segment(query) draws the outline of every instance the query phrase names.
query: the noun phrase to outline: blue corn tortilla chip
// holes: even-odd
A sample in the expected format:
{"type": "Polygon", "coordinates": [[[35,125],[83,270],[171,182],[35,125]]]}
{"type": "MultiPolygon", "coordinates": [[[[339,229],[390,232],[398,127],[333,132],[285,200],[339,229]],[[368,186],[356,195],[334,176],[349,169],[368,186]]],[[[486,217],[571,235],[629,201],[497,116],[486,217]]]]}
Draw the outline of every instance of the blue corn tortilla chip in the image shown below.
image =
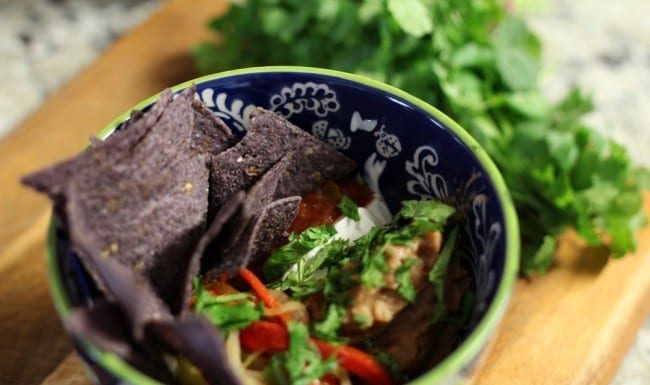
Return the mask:
{"type": "MultiPolygon", "coordinates": [[[[202,264],[204,270],[211,270],[218,266],[228,264],[227,255],[242,242],[242,236],[261,213],[266,205],[270,204],[276,194],[279,182],[292,158],[291,153],[283,157],[272,166],[250,189],[243,200],[241,208],[230,222],[223,230],[219,236],[214,239],[206,250],[205,257],[202,264]]],[[[229,200],[225,205],[230,204],[229,200]]],[[[239,262],[234,265],[240,265],[239,262]]]]}
{"type": "Polygon", "coordinates": [[[154,348],[135,343],[131,337],[130,328],[124,318],[120,308],[115,304],[100,299],[91,307],[75,308],[66,320],[65,325],[70,332],[72,336],[86,340],[92,343],[102,350],[115,354],[145,374],[164,383],[175,383],[173,375],[159,353],[154,348]]]}
{"type": "Polygon", "coordinates": [[[22,183],[38,191],[48,195],[53,202],[55,212],[63,223],[66,223],[64,208],[66,188],[73,176],[83,170],[92,169],[107,162],[119,160],[128,153],[159,119],[172,100],[172,95],[170,89],[162,92],[158,100],[146,114],[139,112],[132,113],[132,118],[121,125],[130,128],[126,130],[119,130],[103,141],[97,138],[90,139],[92,146],[73,158],[39,170],[22,178],[22,183]]]}
{"type": "MultiPolygon", "coordinates": [[[[147,112],[135,112],[122,128],[104,141],[95,142],[93,146],[76,158],[25,178],[24,183],[51,195],[70,232],[73,249],[96,250],[148,278],[158,294],[174,312],[180,311],[186,270],[194,246],[205,229],[209,187],[209,166],[215,154],[234,144],[235,138],[225,124],[194,98],[195,88],[191,87],[174,98],[169,90],[162,93],[159,101],[147,112]]],[[[82,262],[97,281],[97,272],[92,263],[81,253],[82,262]]]]}
{"type": "Polygon", "coordinates": [[[295,196],[277,200],[264,207],[261,212],[245,229],[234,246],[223,254],[220,257],[206,274],[209,277],[216,277],[223,273],[235,274],[245,267],[254,259],[260,259],[266,256],[288,236],[286,231],[297,214],[301,197],[295,196]]]}
{"type": "Polygon", "coordinates": [[[245,137],[234,146],[216,156],[211,169],[211,182],[210,206],[213,211],[236,191],[247,189],[285,154],[294,153],[294,161],[289,165],[275,198],[297,195],[313,190],[325,181],[342,177],[353,171],[356,163],[332,147],[292,124],[287,120],[273,112],[258,108],[252,115],[251,125],[245,137]]]}
{"type": "Polygon", "coordinates": [[[210,385],[244,385],[229,363],[223,338],[219,332],[203,315],[189,314],[187,316],[178,318],[172,321],[158,321],[150,323],[150,329],[153,335],[159,339],[172,353],[178,354],[188,359],[201,373],[206,382],[210,385]]]}
{"type": "Polygon", "coordinates": [[[293,154],[293,161],[289,162],[285,174],[278,186],[276,198],[281,198],[296,195],[302,195],[315,189],[328,180],[337,180],[351,173],[356,167],[355,162],[328,144],[300,129],[281,116],[273,112],[258,108],[252,115],[252,121],[261,126],[268,127],[273,127],[277,130],[283,130],[291,132],[296,137],[290,150],[293,154]]]}
{"type": "Polygon", "coordinates": [[[134,339],[141,342],[144,338],[146,325],[153,320],[168,320],[174,318],[166,304],[159,298],[147,279],[115,260],[99,255],[92,250],[80,250],[79,253],[86,255],[85,261],[91,264],[97,275],[96,282],[108,299],[116,303],[122,311],[127,321],[134,339]]]}
{"type": "Polygon", "coordinates": [[[242,209],[232,222],[227,237],[222,237],[219,247],[215,252],[218,255],[224,254],[238,243],[243,232],[256,217],[261,213],[265,206],[271,203],[277,194],[278,184],[285,173],[288,166],[293,160],[292,154],[287,154],[274,164],[248,191],[242,205],[242,209]]]}
{"type": "Polygon", "coordinates": [[[206,250],[210,244],[221,232],[224,227],[235,215],[240,209],[246,195],[244,191],[240,191],[232,196],[220,209],[205,233],[201,237],[195,248],[190,260],[189,265],[185,273],[185,282],[181,300],[182,302],[182,310],[185,314],[189,308],[189,303],[191,298],[192,288],[192,279],[199,273],[201,265],[201,261],[206,250]]]}
{"type": "MultiPolygon", "coordinates": [[[[300,203],[302,199],[298,195],[277,200],[266,206],[264,210],[257,220],[246,241],[249,245],[247,253],[244,257],[248,260],[260,260],[268,256],[271,252],[282,244],[285,243],[289,235],[287,230],[295,218],[298,212],[300,203]]],[[[234,259],[242,258],[242,257],[235,256],[234,259]]]]}
{"type": "Polygon", "coordinates": [[[154,173],[149,169],[131,165],[127,167],[123,165],[99,169],[92,173],[83,173],[73,179],[68,189],[69,199],[66,210],[72,247],[79,252],[81,260],[96,280],[101,281],[100,273],[86,257],[90,255],[113,259],[150,280],[158,296],[164,300],[174,312],[179,310],[185,270],[193,248],[204,230],[207,212],[208,172],[205,157],[198,156],[154,173]]]}

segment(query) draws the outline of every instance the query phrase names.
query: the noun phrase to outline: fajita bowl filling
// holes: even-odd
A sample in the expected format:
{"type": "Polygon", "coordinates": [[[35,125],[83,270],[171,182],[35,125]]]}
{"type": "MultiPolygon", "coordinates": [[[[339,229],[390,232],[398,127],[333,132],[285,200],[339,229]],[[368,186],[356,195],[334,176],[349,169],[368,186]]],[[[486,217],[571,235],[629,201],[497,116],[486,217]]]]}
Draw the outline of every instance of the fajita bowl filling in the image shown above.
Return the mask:
{"type": "Polygon", "coordinates": [[[65,323],[71,333],[114,353],[144,373],[164,383],[239,385],[387,385],[404,383],[426,372],[455,348],[473,306],[472,278],[458,243],[461,214],[452,206],[434,200],[404,201],[397,213],[392,216],[379,193],[368,188],[356,173],[353,160],[273,112],[257,108],[245,136],[239,140],[220,119],[196,98],[194,86],[173,97],[168,89],[148,112],[135,111],[129,120],[104,141],[97,140],[81,155],[24,177],[24,183],[51,197],[55,212],[82,264],[103,295],[90,305],[77,308],[65,323]]]}

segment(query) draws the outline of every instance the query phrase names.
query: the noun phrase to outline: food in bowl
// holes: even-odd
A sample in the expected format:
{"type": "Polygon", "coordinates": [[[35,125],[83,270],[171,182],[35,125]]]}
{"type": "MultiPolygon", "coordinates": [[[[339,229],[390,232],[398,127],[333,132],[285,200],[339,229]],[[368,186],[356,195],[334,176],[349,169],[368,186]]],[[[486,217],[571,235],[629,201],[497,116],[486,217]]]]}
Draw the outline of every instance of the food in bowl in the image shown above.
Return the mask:
{"type": "Polygon", "coordinates": [[[407,200],[392,218],[381,196],[355,177],[355,162],[330,145],[306,133],[276,113],[256,108],[245,136],[239,141],[219,118],[196,98],[194,86],[175,96],[168,89],[148,112],[135,111],[122,128],[104,141],[95,141],[82,155],[25,177],[25,183],[49,195],[73,248],[105,297],[75,311],[68,321],[69,329],[163,382],[226,384],[398,384],[418,376],[443,358],[454,347],[472,304],[471,274],[456,247],[458,232],[453,207],[435,200],[407,200]]]}

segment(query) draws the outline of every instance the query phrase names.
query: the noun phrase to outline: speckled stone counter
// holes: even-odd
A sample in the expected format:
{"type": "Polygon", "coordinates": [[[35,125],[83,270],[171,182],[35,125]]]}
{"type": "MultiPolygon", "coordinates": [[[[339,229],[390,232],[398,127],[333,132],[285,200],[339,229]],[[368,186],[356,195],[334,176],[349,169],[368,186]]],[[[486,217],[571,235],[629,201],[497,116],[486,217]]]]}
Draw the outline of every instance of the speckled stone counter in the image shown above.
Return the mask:
{"type": "Polygon", "coordinates": [[[91,62],[118,36],[145,19],[158,7],[162,0],[113,0],[109,1],[97,0],[0,0],[0,137],[8,132],[46,99],[50,92],[56,89],[76,75],[82,68],[91,62]]]}
{"type": "MultiPolygon", "coordinates": [[[[544,89],[550,97],[558,97],[573,84],[578,84],[593,94],[597,109],[588,118],[588,122],[601,132],[626,146],[636,161],[650,167],[650,23],[646,20],[650,12],[650,0],[622,0],[612,1],[590,0],[518,0],[519,6],[543,40],[546,66],[543,76],[544,89]]],[[[162,0],[49,0],[0,0],[0,137],[9,132],[53,91],[74,76],[116,38],[146,18],[161,4],[162,0]]],[[[648,319],[626,357],[612,385],[633,385],[650,384],[650,319],[648,319]]]]}

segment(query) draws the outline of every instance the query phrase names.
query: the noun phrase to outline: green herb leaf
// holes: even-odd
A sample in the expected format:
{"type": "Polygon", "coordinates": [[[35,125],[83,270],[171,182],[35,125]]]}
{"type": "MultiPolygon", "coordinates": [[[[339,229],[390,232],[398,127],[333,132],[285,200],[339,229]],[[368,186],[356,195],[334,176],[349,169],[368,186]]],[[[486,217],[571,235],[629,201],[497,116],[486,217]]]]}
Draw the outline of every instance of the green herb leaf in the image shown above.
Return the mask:
{"type": "Polygon", "coordinates": [[[327,359],[322,358],[319,351],[314,344],[310,341],[307,327],[304,324],[292,322],[288,324],[289,342],[289,347],[286,352],[276,353],[272,356],[269,364],[265,369],[264,373],[268,381],[276,385],[309,385],[316,380],[331,372],[338,366],[335,357],[331,357],[327,359]]]}
{"type": "Polygon", "coordinates": [[[440,318],[444,312],[444,284],[447,273],[449,263],[454,250],[459,229],[458,227],[454,227],[450,232],[434,265],[428,275],[429,282],[433,284],[436,294],[436,309],[434,313],[434,321],[440,318]]]}
{"type": "Polygon", "coordinates": [[[362,285],[372,288],[382,287],[385,283],[384,273],[388,272],[388,268],[386,260],[382,250],[377,250],[366,253],[365,258],[362,262],[361,279],[362,285]]]}
{"type": "Polygon", "coordinates": [[[338,334],[340,328],[343,322],[343,318],[346,310],[341,306],[336,304],[329,304],[325,317],[323,320],[313,323],[312,330],[314,336],[328,341],[337,342],[343,341],[338,334]]]}
{"type": "Polygon", "coordinates": [[[413,284],[412,279],[411,271],[412,267],[421,262],[420,260],[415,258],[406,258],[402,263],[395,273],[395,278],[398,285],[398,290],[401,295],[408,301],[412,303],[416,300],[417,292],[413,284]]]}
{"type": "Polygon", "coordinates": [[[291,234],[289,238],[288,243],[274,251],[264,264],[263,269],[263,273],[266,280],[270,282],[280,279],[288,269],[300,260],[306,254],[313,249],[327,243],[337,233],[333,226],[326,225],[307,228],[300,235],[291,234]]]}
{"type": "Polygon", "coordinates": [[[194,293],[196,300],[194,307],[195,312],[202,314],[208,318],[212,323],[224,332],[241,329],[246,327],[255,321],[261,319],[262,313],[262,307],[255,304],[248,293],[239,293],[227,295],[217,296],[203,289],[199,276],[193,279],[194,293]]]}
{"type": "Polygon", "coordinates": [[[284,291],[289,291],[294,298],[303,298],[321,289],[324,284],[323,276],[315,276],[319,270],[339,259],[348,246],[348,241],[340,239],[334,239],[318,249],[314,255],[305,254],[296,261],[295,270],[289,272],[278,286],[278,288],[284,291]]]}
{"type": "Polygon", "coordinates": [[[358,205],[347,196],[343,196],[340,202],[337,206],[343,215],[355,221],[356,222],[360,222],[360,217],[358,205]]]}
{"type": "Polygon", "coordinates": [[[447,219],[455,212],[454,208],[438,201],[432,200],[411,200],[402,202],[402,208],[399,212],[398,216],[405,218],[416,220],[424,220],[445,225],[444,224],[447,219]]]}
{"type": "Polygon", "coordinates": [[[359,313],[355,314],[354,313],[353,319],[355,322],[361,326],[361,328],[366,328],[372,325],[372,321],[367,315],[359,313]]]}
{"type": "Polygon", "coordinates": [[[388,0],[388,9],[401,28],[407,33],[415,37],[421,37],[431,32],[433,26],[426,6],[419,0],[388,0]]]}

